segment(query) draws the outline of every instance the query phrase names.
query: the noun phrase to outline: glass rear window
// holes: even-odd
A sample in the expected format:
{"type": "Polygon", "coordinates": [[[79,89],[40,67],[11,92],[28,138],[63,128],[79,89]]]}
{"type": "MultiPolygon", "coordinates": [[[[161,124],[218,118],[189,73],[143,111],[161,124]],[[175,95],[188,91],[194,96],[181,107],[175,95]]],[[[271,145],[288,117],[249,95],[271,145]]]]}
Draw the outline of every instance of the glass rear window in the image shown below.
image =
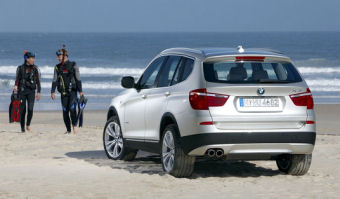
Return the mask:
{"type": "Polygon", "coordinates": [[[206,62],[203,64],[204,70],[204,74],[206,81],[210,82],[223,83],[288,83],[301,82],[302,79],[298,72],[292,64],[288,62],[222,62],[206,62]]]}

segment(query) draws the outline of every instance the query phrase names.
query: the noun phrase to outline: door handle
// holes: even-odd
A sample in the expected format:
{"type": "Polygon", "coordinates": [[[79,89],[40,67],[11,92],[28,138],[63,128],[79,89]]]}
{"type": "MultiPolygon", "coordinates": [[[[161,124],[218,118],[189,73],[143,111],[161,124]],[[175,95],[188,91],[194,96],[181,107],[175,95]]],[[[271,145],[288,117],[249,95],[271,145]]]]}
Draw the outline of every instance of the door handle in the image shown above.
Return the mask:
{"type": "Polygon", "coordinates": [[[163,94],[167,97],[170,96],[170,92],[168,91],[163,94]]]}
{"type": "Polygon", "coordinates": [[[144,100],[145,98],[146,100],[147,96],[146,94],[142,94],[141,96],[144,100]]]}

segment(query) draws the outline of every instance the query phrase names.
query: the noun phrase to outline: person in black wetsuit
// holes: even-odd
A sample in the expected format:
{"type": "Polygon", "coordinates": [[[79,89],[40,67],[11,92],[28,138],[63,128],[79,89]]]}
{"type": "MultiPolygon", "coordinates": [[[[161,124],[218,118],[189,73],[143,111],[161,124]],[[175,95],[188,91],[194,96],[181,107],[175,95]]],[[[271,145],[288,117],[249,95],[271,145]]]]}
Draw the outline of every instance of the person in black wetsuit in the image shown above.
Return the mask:
{"type": "Polygon", "coordinates": [[[61,95],[61,100],[63,112],[63,117],[65,125],[67,130],[66,134],[71,134],[71,122],[72,124],[74,134],[78,133],[78,128],[76,125],[77,114],[76,110],[77,104],[77,93],[78,91],[81,97],[83,95],[82,88],[82,84],[80,78],[79,68],[75,62],[68,61],[68,51],[64,48],[57,50],[57,58],[59,62],[56,66],[54,71],[54,75],[52,83],[51,96],[52,100],[56,99],[55,91],[56,87],[58,91],[61,95]]]}
{"type": "Polygon", "coordinates": [[[18,66],[16,73],[16,78],[15,85],[13,90],[18,93],[22,101],[21,104],[21,114],[20,118],[21,130],[23,134],[25,131],[25,127],[26,105],[27,101],[27,115],[26,130],[30,132],[30,125],[33,115],[33,110],[35,98],[39,101],[40,99],[40,92],[41,90],[39,68],[34,64],[35,58],[35,54],[30,52],[25,52],[24,56],[25,62],[23,65],[18,66]],[[37,90],[37,94],[35,94],[35,90],[37,90]]]}

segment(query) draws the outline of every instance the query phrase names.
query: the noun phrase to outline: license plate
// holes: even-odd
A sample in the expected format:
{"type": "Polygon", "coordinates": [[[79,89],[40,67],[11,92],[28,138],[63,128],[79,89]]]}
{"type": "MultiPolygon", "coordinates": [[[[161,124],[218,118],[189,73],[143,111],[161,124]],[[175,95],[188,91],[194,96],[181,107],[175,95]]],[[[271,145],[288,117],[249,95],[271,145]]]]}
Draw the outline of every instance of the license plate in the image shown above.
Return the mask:
{"type": "Polygon", "coordinates": [[[241,97],[239,101],[240,105],[240,107],[279,107],[280,105],[279,98],[277,97],[241,97]]]}

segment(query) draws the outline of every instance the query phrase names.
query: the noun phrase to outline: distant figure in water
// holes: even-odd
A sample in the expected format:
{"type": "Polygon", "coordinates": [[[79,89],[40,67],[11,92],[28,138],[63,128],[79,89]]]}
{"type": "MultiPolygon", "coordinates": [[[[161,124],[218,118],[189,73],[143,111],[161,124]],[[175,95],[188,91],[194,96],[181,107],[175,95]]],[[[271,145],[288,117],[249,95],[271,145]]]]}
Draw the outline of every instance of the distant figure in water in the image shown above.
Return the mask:
{"type": "Polygon", "coordinates": [[[59,63],[55,67],[53,79],[52,83],[51,96],[52,100],[56,99],[55,91],[56,87],[61,96],[61,101],[63,112],[63,117],[65,125],[67,130],[65,134],[71,134],[71,121],[72,123],[73,131],[76,135],[78,133],[77,120],[77,92],[79,92],[80,96],[83,96],[82,88],[82,84],[80,79],[80,75],[79,68],[76,63],[68,60],[69,54],[64,45],[63,48],[58,50],[56,53],[59,63]]]}
{"type": "Polygon", "coordinates": [[[26,130],[29,131],[31,130],[30,126],[33,115],[33,110],[35,99],[40,100],[40,93],[41,89],[40,80],[40,75],[38,67],[34,65],[35,59],[35,53],[24,51],[24,64],[17,67],[15,85],[13,91],[18,93],[20,97],[21,101],[20,110],[20,116],[21,132],[25,134],[25,127],[26,105],[27,101],[27,115],[26,130]],[[35,94],[35,90],[37,90],[37,94],[35,94]]]}

